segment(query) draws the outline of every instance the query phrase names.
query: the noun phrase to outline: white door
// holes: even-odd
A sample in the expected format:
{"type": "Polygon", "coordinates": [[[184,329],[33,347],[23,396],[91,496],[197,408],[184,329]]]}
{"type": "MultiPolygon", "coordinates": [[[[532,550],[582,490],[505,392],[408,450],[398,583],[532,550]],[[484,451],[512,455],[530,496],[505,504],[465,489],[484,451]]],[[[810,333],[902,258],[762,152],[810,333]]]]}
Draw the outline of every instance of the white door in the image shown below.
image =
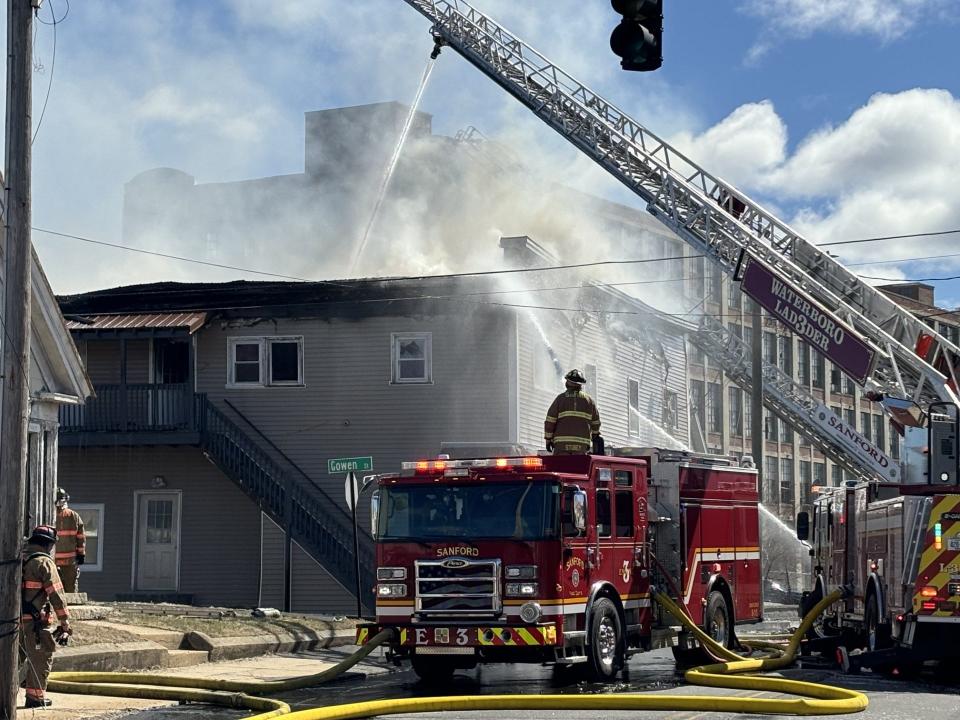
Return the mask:
{"type": "Polygon", "coordinates": [[[180,493],[142,493],[138,497],[137,574],[136,586],[138,590],[169,590],[174,591],[178,589],[179,536],[180,493]]]}

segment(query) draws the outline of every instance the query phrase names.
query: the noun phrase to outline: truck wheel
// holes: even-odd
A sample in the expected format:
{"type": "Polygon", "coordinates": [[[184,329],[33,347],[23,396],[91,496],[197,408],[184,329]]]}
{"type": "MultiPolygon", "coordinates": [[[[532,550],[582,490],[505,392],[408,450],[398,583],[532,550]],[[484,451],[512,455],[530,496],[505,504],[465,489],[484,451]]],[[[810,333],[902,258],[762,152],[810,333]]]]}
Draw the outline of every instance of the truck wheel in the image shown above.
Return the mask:
{"type": "Polygon", "coordinates": [[[608,681],[614,678],[623,665],[623,634],[619,615],[613,602],[606,598],[600,598],[593,604],[590,629],[590,664],[593,678],[599,681],[608,681]]]}
{"type": "Polygon", "coordinates": [[[870,592],[867,597],[864,615],[864,629],[866,637],[865,645],[868,651],[876,651],[890,646],[888,626],[881,622],[879,607],[879,603],[876,592],[870,592]]]}
{"type": "Polygon", "coordinates": [[[426,683],[435,684],[449,680],[453,676],[455,668],[452,663],[447,659],[440,657],[427,657],[414,655],[411,660],[413,669],[419,678],[426,683]]]}
{"type": "Polygon", "coordinates": [[[713,591],[709,594],[704,616],[704,629],[707,634],[725,647],[732,648],[734,644],[734,633],[732,612],[723,594],[718,591],[713,591]]]}

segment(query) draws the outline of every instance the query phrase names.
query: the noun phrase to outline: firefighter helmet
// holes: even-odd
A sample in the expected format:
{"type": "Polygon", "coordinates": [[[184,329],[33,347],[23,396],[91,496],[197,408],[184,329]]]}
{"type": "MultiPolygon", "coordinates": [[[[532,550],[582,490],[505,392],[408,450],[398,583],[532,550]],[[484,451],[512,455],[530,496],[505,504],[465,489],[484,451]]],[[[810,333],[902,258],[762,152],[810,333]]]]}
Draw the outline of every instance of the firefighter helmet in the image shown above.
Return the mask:
{"type": "Polygon", "coordinates": [[[32,542],[37,542],[54,544],[57,540],[57,532],[55,527],[45,525],[41,525],[34,528],[29,539],[32,542]]]}
{"type": "Polygon", "coordinates": [[[56,491],[56,503],[58,504],[62,502],[69,502],[70,497],[66,490],[62,487],[58,487],[56,491]]]}
{"type": "Polygon", "coordinates": [[[565,379],[567,382],[579,384],[580,385],[584,385],[587,381],[586,379],[579,369],[573,369],[565,375],[565,379]]]}

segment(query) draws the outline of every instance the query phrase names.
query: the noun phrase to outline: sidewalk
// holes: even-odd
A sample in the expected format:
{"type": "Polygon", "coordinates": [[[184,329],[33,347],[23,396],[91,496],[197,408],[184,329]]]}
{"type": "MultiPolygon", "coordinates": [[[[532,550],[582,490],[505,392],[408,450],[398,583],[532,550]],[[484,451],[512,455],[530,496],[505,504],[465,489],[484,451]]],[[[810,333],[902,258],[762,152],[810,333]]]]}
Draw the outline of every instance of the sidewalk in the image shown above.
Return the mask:
{"type": "MultiPolygon", "coordinates": [[[[149,710],[149,720],[180,720],[210,716],[212,707],[200,704],[183,707],[171,702],[56,693],[48,693],[55,705],[43,710],[27,710],[23,708],[24,698],[22,690],[18,697],[17,720],[78,720],[95,719],[106,720],[122,714],[137,713],[129,717],[137,717],[140,711],[149,710]]],[[[333,650],[311,651],[296,654],[274,655],[205,664],[198,666],[163,670],[161,674],[237,680],[270,680],[318,673],[335,664],[355,650],[354,645],[333,650]]],[[[360,676],[389,672],[389,667],[382,661],[379,650],[349,671],[356,681],[362,680],[360,676]]]]}

